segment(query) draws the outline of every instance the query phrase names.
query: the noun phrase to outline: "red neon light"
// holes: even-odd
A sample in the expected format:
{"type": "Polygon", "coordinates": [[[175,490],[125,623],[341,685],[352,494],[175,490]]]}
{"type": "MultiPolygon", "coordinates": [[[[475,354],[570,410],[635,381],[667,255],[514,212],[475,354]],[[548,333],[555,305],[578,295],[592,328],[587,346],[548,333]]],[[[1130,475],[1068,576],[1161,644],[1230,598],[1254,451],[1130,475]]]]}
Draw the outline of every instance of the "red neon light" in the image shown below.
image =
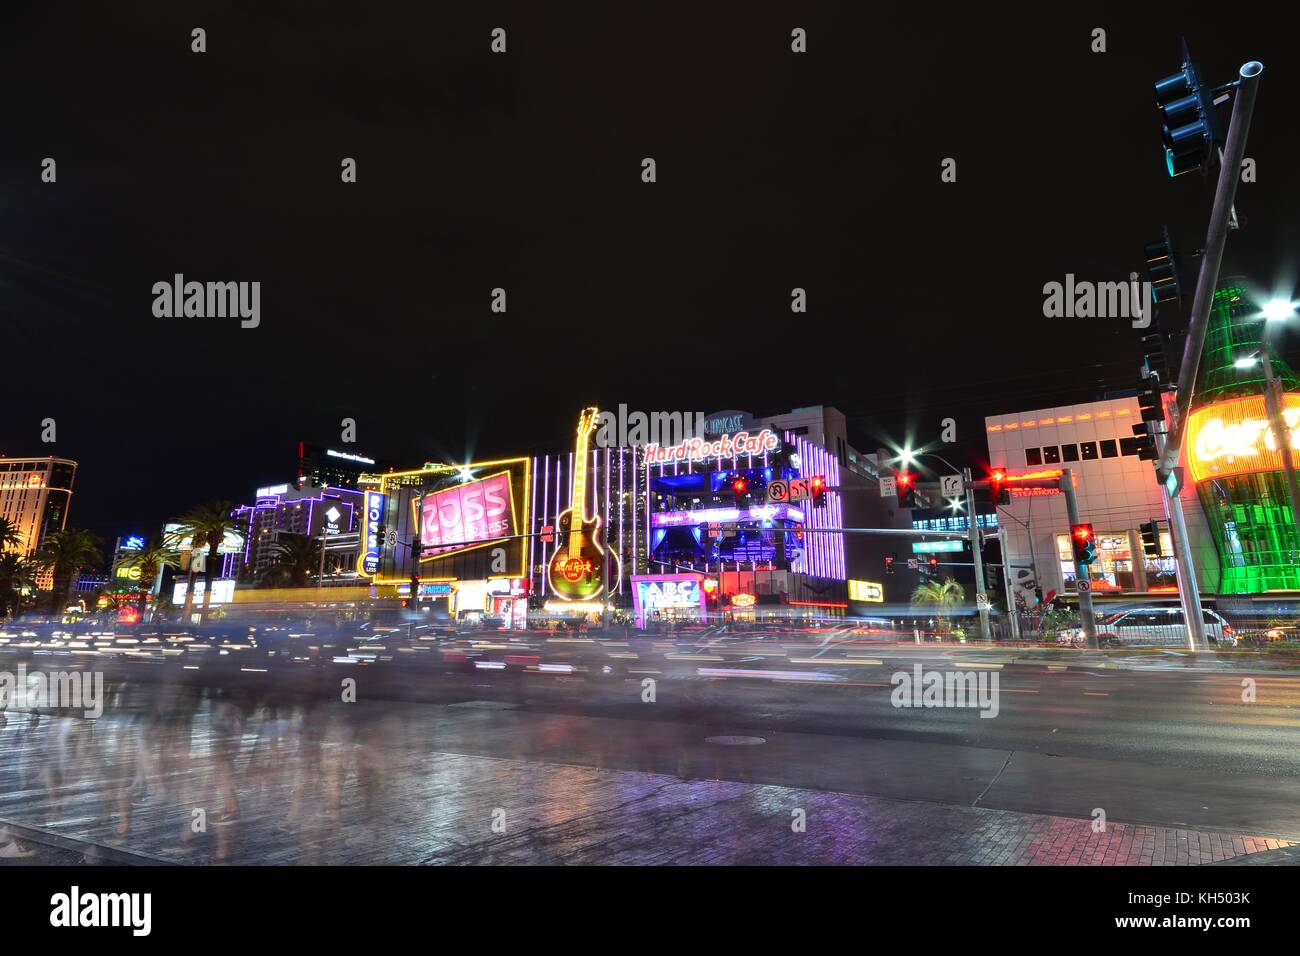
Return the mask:
{"type": "Polygon", "coordinates": [[[788,605],[837,608],[847,609],[847,603],[831,602],[817,602],[795,601],[788,601],[788,605]]]}

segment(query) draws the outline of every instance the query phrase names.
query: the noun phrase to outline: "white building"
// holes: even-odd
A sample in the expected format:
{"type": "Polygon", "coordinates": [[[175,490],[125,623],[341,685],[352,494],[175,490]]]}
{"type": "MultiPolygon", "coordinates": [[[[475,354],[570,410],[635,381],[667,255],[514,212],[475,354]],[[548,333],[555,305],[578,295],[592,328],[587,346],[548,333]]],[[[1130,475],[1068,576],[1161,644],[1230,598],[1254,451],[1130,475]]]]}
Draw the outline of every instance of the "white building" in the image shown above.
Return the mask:
{"type": "MultiPolygon", "coordinates": [[[[1162,489],[1157,485],[1152,461],[1140,459],[1132,426],[1142,421],[1135,396],[985,418],[990,464],[1010,476],[1045,475],[1067,468],[1073,471],[1081,521],[1092,524],[1098,547],[1098,560],[1090,566],[1092,589],[1097,596],[1150,593],[1176,593],[1174,564],[1162,489]],[[1162,556],[1145,556],[1139,527],[1153,520],[1160,522],[1162,556]]],[[[1065,499],[1060,492],[1015,487],[1013,479],[1011,504],[1000,507],[1001,523],[1006,531],[1014,584],[1021,593],[1032,588],[1035,576],[1043,591],[1073,592],[1075,575],[1065,499]]],[[[1201,590],[1213,593],[1218,587],[1218,557],[1190,479],[1181,494],[1201,590]]]]}

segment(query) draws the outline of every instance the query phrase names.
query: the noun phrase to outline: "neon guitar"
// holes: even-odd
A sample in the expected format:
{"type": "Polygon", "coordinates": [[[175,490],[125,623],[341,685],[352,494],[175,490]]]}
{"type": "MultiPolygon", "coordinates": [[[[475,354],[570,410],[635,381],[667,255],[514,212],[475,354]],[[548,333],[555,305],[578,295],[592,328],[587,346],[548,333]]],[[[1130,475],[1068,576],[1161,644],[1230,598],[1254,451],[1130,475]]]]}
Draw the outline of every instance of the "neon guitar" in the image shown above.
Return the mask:
{"type": "Polygon", "coordinates": [[[548,566],[548,580],[555,595],[565,600],[590,600],[600,596],[604,587],[603,562],[609,560],[609,581],[616,582],[621,571],[617,555],[607,553],[601,542],[601,523],[598,517],[587,518],[585,514],[587,471],[589,462],[588,441],[598,415],[598,408],[583,409],[578,427],[570,508],[559,515],[556,525],[557,548],[548,566]]]}

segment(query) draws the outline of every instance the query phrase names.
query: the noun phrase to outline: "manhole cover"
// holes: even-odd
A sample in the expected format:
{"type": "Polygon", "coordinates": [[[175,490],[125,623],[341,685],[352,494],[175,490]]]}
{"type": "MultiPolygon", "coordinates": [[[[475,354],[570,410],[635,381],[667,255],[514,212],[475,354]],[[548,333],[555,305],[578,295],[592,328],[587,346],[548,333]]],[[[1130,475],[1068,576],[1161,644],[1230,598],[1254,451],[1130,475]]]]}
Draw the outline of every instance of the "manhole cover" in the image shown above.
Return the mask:
{"type": "Polygon", "coordinates": [[[766,739],[761,737],[751,736],[713,736],[704,739],[707,743],[724,746],[749,746],[758,745],[766,743],[766,739]]]}

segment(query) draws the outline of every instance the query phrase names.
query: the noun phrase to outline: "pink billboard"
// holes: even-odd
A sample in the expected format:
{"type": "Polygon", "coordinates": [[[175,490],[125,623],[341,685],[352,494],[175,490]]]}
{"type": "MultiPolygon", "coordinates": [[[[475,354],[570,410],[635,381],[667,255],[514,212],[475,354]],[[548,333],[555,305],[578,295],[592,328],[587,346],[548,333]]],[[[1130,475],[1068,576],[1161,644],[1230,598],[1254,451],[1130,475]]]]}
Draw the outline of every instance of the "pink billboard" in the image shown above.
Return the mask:
{"type": "Polygon", "coordinates": [[[448,553],[464,545],[470,545],[514,534],[509,472],[473,481],[425,496],[421,503],[421,543],[426,557],[448,553]]]}

